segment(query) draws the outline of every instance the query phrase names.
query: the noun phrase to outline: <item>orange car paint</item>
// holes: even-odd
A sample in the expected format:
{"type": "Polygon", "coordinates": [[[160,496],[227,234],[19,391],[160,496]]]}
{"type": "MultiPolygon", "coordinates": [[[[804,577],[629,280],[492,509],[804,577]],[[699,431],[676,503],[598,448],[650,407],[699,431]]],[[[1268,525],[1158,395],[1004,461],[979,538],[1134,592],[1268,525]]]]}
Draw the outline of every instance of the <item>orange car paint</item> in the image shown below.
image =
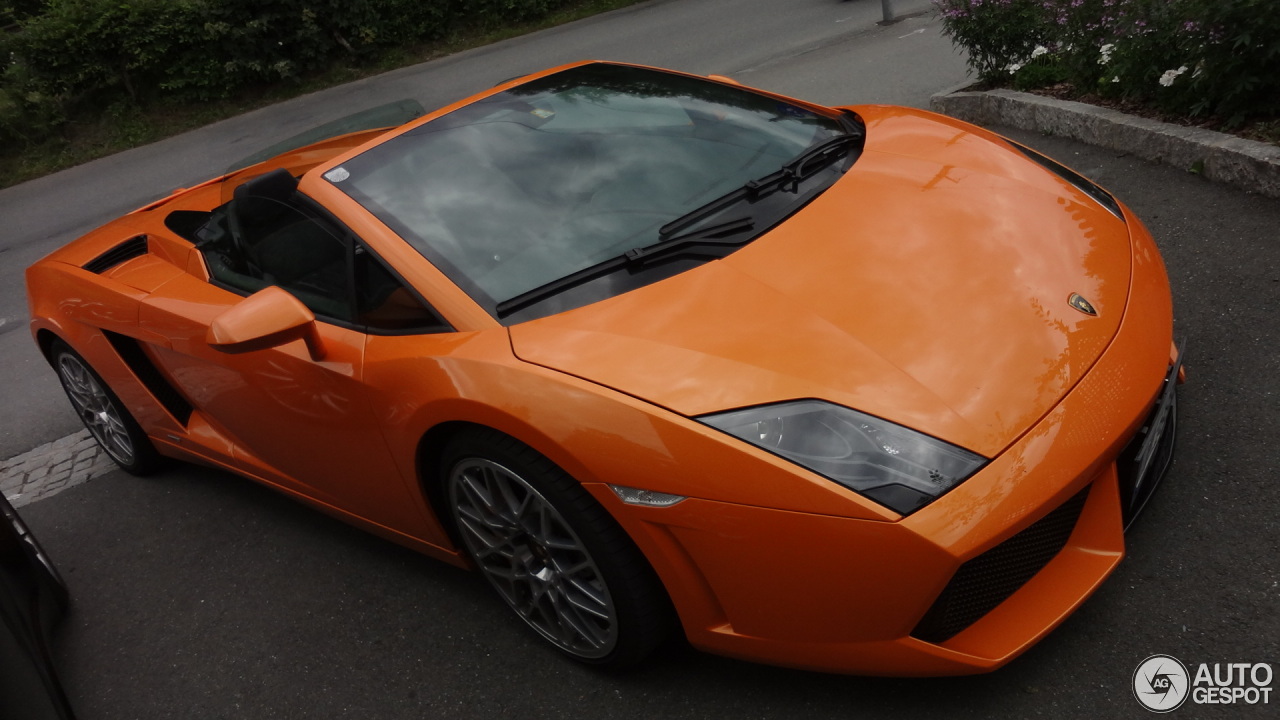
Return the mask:
{"type": "MultiPolygon", "coordinates": [[[[530,445],[582,483],[634,538],[664,582],[693,645],[736,657],[825,671],[912,675],[973,673],[1000,667],[1052,629],[1101,583],[1124,555],[1114,459],[1150,409],[1168,366],[1173,318],[1168,284],[1155,244],[1135,216],[1120,220],[986,131],[926,112],[857,105],[868,131],[867,149],[853,169],[826,194],[742,251],[681,275],[577,310],[505,328],[370,214],[320,176],[361,150],[352,138],[287,154],[270,165],[307,170],[299,189],[328,208],[409,282],[454,327],[454,332],[412,336],[370,336],[326,323],[314,324],[324,358],[315,360],[301,340],[232,356],[209,346],[207,332],[218,317],[250,300],[211,284],[198,251],[163,225],[172,209],[209,209],[225,201],[226,188],[208,184],[176,193],[87,235],[28,269],[33,333],[43,345],[58,336],[82,353],[132,411],[162,452],[241,473],[386,537],[457,565],[465,564],[431,507],[428,437],[463,423],[491,426],[530,445]],[[994,460],[971,479],[906,519],[832,482],[690,419],[693,414],[815,395],[931,433],[994,460]],[[956,567],[1023,529],[1088,485],[1089,499],[1066,549],[1005,603],[946,643],[929,644],[908,635],[956,567]],[[197,410],[182,426],[142,387],[97,328],[131,336],[197,410]],[[79,266],[136,233],[151,237],[153,252],[96,276],[79,266]],[[670,509],[625,505],[606,482],[689,496],[670,509]],[[1086,296],[1100,314],[1089,318],[1066,305],[1072,291],[1086,296]],[[1054,251],[1023,252],[1030,237],[1054,251]],[[824,257],[821,263],[787,263],[790,256],[824,257]]],[[[475,99],[471,98],[392,132],[403,132],[475,99]]]]}
{"type": "Polygon", "coordinates": [[[301,339],[307,348],[310,359],[317,361],[325,359],[327,352],[317,329],[315,315],[300,300],[278,286],[270,286],[256,293],[214,318],[206,335],[207,345],[226,352],[238,353],[264,350],[301,339]]]}

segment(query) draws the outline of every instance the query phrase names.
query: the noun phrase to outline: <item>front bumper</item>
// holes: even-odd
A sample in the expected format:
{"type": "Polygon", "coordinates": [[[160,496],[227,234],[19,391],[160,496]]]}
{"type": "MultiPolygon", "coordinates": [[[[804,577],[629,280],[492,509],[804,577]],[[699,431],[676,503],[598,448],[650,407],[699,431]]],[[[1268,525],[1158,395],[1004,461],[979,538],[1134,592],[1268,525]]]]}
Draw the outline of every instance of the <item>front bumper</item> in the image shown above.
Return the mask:
{"type": "Polygon", "coordinates": [[[1125,316],[1112,343],[1062,401],[980,472],[929,506],[897,522],[786,511],[691,498],[669,508],[626,507],[603,485],[587,485],[634,538],[665,582],[692,644],[707,651],[755,661],[823,671],[880,675],[953,675],[990,671],[1012,660],[1057,626],[1100,585],[1124,557],[1124,528],[1168,464],[1173,432],[1177,357],[1172,348],[1172,308],[1165,271],[1149,237],[1133,218],[1135,252],[1130,297],[1125,316]],[[1125,464],[1140,454],[1153,458],[1138,479],[1125,464]],[[1151,418],[1165,417],[1164,433],[1152,429],[1151,418]]]}

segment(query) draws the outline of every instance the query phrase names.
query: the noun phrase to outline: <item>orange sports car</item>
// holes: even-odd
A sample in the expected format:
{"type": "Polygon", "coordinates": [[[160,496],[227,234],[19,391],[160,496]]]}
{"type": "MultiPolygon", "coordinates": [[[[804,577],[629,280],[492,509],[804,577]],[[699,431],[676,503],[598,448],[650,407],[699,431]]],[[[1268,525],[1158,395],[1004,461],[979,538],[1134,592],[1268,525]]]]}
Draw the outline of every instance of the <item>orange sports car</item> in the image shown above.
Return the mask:
{"type": "Polygon", "coordinates": [[[1089,180],[1036,152],[974,126],[918,110],[885,106],[822,107],[710,77],[590,61],[518,78],[396,128],[350,132],[287,152],[145,206],[56,251],[27,270],[32,332],[90,431],[126,471],[150,472],[162,456],[202,462],[245,475],[391,540],[480,573],[536,634],[569,657],[592,664],[634,664],[677,629],[697,648],[738,658],[831,672],[941,676],[994,670],[1029,647],[1085,600],[1124,556],[1123,531],[1171,462],[1179,365],[1167,276],[1151,235],[1126,207],[1089,180]]]}

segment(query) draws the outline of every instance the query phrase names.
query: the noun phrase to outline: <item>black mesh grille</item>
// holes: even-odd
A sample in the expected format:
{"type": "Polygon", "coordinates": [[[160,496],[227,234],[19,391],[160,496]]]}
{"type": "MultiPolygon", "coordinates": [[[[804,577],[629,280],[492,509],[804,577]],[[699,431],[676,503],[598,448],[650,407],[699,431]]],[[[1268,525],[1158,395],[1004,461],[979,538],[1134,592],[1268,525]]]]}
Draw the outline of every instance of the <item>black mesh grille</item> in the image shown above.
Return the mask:
{"type": "Polygon", "coordinates": [[[1178,366],[1174,365],[1166,378],[1164,389],[1151,413],[1140,430],[1121,453],[1116,462],[1120,492],[1123,522],[1126,531],[1143,508],[1172,464],[1177,428],[1177,412],[1176,379],[1178,366]],[[1145,463],[1143,459],[1144,452],[1149,454],[1145,463]]]}
{"type": "Polygon", "coordinates": [[[148,241],[146,235],[139,235],[123,242],[85,264],[83,268],[96,274],[100,274],[113,267],[130,259],[146,254],[148,250],[148,241]]]}
{"type": "Polygon", "coordinates": [[[914,637],[932,643],[944,642],[973,624],[1019,589],[1061,551],[1071,534],[1082,510],[1088,491],[1087,487],[1037,522],[995,547],[961,565],[949,583],[912,633],[914,637]]]}

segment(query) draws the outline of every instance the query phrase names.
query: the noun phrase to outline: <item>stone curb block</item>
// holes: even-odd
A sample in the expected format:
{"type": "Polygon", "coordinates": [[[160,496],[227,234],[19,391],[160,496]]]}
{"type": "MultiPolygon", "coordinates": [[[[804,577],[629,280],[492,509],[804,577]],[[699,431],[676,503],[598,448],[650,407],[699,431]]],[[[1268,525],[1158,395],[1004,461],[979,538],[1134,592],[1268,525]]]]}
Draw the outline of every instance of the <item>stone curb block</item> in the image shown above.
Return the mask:
{"type": "Polygon", "coordinates": [[[966,91],[967,83],[931,96],[931,107],[934,111],[980,125],[1002,125],[1066,137],[1188,170],[1202,164],[1201,174],[1207,179],[1271,197],[1280,198],[1280,147],[1199,128],[1189,128],[1125,114],[1112,109],[1004,89],[981,92],[966,91]]]}
{"type": "Polygon", "coordinates": [[[49,443],[17,456],[0,461],[0,489],[15,507],[22,507],[115,470],[115,464],[85,429],[74,434],[49,443]]]}

